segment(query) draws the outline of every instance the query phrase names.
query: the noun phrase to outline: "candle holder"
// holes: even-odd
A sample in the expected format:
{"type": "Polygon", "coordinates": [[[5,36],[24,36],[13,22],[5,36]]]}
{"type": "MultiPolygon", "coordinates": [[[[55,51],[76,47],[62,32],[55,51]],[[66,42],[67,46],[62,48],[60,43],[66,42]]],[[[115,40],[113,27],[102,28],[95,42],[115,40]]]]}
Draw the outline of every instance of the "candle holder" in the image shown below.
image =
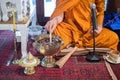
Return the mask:
{"type": "Polygon", "coordinates": [[[24,72],[26,75],[31,75],[35,73],[35,68],[40,62],[40,60],[36,57],[34,57],[30,52],[27,58],[24,58],[20,59],[18,64],[23,67],[25,67],[24,72]]]}
{"type": "Polygon", "coordinates": [[[60,47],[63,43],[62,39],[58,36],[57,35],[53,35],[53,33],[51,37],[52,37],[52,41],[50,41],[50,37],[49,34],[42,34],[38,36],[33,44],[34,48],[41,54],[45,56],[44,57],[41,62],[41,66],[49,68],[55,67],[55,61],[56,61],[54,57],[55,57],[55,53],[56,54],[60,51],[60,47]]]}

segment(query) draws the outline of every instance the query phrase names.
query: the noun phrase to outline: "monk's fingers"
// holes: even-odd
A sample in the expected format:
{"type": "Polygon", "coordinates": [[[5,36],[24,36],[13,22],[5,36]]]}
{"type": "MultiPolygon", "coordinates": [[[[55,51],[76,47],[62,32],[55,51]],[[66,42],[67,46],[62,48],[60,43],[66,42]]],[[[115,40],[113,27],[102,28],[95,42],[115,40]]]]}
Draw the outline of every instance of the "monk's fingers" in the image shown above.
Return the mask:
{"type": "Polygon", "coordinates": [[[95,29],[96,34],[100,34],[101,30],[97,30],[95,29]]]}
{"type": "Polygon", "coordinates": [[[56,28],[57,24],[55,24],[51,27],[50,31],[52,34],[55,28],[56,28]]]}
{"type": "Polygon", "coordinates": [[[55,24],[54,22],[50,21],[48,21],[44,27],[47,31],[51,32],[51,30],[55,24]]]}
{"type": "Polygon", "coordinates": [[[92,29],[91,34],[95,34],[93,35],[98,36],[98,32],[95,30],[93,31],[92,29]]]}
{"type": "Polygon", "coordinates": [[[44,27],[47,31],[49,31],[50,21],[48,21],[44,27]]]}
{"type": "Polygon", "coordinates": [[[53,19],[50,25],[50,30],[49,28],[50,33],[52,33],[56,27],[58,23],[57,22],[55,19],[53,19]]]}
{"type": "Polygon", "coordinates": [[[53,19],[47,22],[45,26],[45,29],[51,33],[53,32],[53,31],[56,27],[58,23],[56,18],[53,18],[53,19]]]}

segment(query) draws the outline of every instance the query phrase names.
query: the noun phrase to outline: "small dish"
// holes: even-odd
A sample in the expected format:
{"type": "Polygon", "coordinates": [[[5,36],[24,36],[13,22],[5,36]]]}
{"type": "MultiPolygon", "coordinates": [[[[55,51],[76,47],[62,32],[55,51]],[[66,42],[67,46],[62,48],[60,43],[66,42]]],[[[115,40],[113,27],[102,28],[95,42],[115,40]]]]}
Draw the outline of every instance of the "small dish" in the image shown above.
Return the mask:
{"type": "Polygon", "coordinates": [[[116,64],[120,64],[120,57],[116,60],[118,61],[112,61],[109,57],[109,55],[105,57],[106,61],[110,62],[108,63],[116,64]]]}

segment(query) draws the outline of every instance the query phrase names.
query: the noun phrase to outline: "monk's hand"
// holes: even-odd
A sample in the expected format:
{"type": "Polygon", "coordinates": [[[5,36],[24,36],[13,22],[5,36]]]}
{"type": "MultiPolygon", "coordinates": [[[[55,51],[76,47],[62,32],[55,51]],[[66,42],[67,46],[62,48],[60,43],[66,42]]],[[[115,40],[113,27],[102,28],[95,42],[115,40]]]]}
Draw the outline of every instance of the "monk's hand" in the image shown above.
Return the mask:
{"type": "MultiPolygon", "coordinates": [[[[95,29],[95,36],[97,36],[101,33],[102,29],[102,25],[100,25],[96,28],[98,29],[95,29]]],[[[93,33],[93,29],[91,32],[93,33]]]]}
{"type": "Polygon", "coordinates": [[[45,29],[51,33],[53,32],[53,31],[56,27],[58,23],[56,19],[56,17],[47,22],[45,26],[44,27],[45,29]]]}
{"type": "Polygon", "coordinates": [[[63,21],[64,14],[63,13],[58,16],[48,21],[44,27],[45,29],[51,33],[52,33],[58,24],[63,21]]]}

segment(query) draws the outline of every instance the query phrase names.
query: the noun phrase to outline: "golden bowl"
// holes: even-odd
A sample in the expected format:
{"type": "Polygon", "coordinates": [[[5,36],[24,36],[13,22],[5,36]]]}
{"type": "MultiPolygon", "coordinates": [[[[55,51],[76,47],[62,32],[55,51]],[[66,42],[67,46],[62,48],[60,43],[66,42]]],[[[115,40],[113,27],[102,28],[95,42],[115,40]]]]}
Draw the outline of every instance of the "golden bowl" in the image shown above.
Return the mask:
{"type": "Polygon", "coordinates": [[[44,57],[41,64],[43,65],[41,66],[48,67],[54,67],[55,59],[54,60],[53,56],[60,51],[60,47],[62,46],[63,42],[61,38],[59,36],[51,34],[53,35],[51,36],[52,38],[50,43],[50,34],[42,34],[40,35],[36,38],[34,43],[33,44],[34,48],[41,54],[45,56],[44,57]]]}
{"type": "Polygon", "coordinates": [[[62,39],[58,36],[57,35],[53,35],[52,33],[52,42],[50,42],[49,34],[42,34],[38,36],[33,44],[33,45],[38,52],[40,52],[40,54],[42,54],[46,56],[50,56],[56,54],[60,49],[60,47],[63,43],[62,39]]]}

